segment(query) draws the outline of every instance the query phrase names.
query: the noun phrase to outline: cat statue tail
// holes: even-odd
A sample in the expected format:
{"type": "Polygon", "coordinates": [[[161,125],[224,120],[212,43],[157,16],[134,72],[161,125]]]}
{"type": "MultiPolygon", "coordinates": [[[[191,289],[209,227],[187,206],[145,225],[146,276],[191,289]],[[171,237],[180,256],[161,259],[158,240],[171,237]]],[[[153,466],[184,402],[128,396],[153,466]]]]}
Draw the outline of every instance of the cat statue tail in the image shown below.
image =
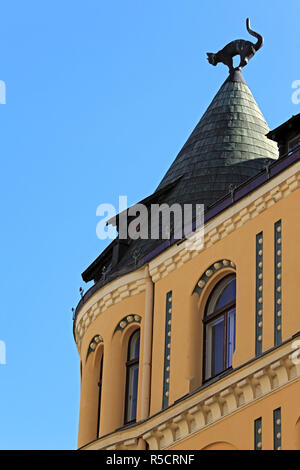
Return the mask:
{"type": "Polygon", "coordinates": [[[256,51],[260,49],[263,45],[264,41],[263,36],[256,32],[251,29],[250,23],[250,19],[248,17],[246,20],[246,27],[249,34],[257,38],[258,41],[257,42],[254,46],[256,51]]]}

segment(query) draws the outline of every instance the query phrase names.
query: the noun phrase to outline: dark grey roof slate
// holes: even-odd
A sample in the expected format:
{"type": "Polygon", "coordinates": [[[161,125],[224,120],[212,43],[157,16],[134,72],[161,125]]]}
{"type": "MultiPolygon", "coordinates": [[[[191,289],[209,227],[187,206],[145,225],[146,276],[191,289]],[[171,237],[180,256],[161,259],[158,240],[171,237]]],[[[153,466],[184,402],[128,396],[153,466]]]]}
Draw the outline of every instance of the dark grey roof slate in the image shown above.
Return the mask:
{"type": "Polygon", "coordinates": [[[157,188],[160,189],[180,176],[183,176],[169,196],[172,202],[189,203],[202,203],[207,207],[228,192],[230,184],[238,185],[259,171],[265,164],[265,159],[278,159],[278,151],[277,144],[266,137],[269,128],[251,93],[240,72],[234,72],[224,83],[183,147],[157,188]]]}
{"type": "MultiPolygon", "coordinates": [[[[151,198],[156,203],[204,204],[206,208],[225,196],[230,191],[230,185],[237,186],[258,173],[266,164],[266,160],[279,158],[277,144],[265,136],[269,131],[268,126],[240,72],[234,72],[224,83],[167,172],[151,198]]],[[[107,254],[110,248],[105,250],[105,257],[99,256],[83,274],[84,280],[88,281],[93,279],[103,284],[134,269],[144,257],[160,244],[161,240],[143,240],[139,239],[130,241],[116,265],[107,265],[107,254]],[[101,271],[104,264],[108,267],[105,277],[101,276],[101,271]]],[[[115,244],[115,240],[111,245],[111,252],[115,244]]]]}

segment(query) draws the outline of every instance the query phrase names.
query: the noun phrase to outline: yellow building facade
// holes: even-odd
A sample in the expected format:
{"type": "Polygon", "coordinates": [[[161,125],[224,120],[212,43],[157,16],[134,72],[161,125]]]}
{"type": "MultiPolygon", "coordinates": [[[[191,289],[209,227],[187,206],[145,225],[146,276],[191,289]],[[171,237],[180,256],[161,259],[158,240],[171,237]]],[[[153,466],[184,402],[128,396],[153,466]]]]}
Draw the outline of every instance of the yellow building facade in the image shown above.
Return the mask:
{"type": "Polygon", "coordinates": [[[298,242],[300,238],[300,150],[299,146],[300,122],[298,115],[270,133],[265,123],[241,75],[236,74],[223,85],[196,129],[168,172],[164,182],[154,194],[161,200],[187,202],[203,201],[196,196],[197,165],[187,171],[191,147],[202,170],[211,157],[205,159],[199,148],[213,150],[210,145],[221,145],[223,164],[219,157],[218,169],[206,165],[206,178],[230,166],[230,171],[217,177],[225,186],[217,187],[218,180],[207,185],[199,180],[199,187],[211,197],[205,205],[202,246],[192,250],[184,239],[168,241],[160,240],[154,247],[140,248],[132,263],[123,262],[133,241],[115,241],[83,274],[83,279],[95,282],[78,304],[74,320],[74,336],[80,357],[81,373],[81,394],[78,447],[82,449],[130,450],[249,449],[300,449],[300,313],[298,299],[300,284],[300,252],[298,242]],[[244,167],[243,151],[247,155],[257,146],[260,166],[252,166],[250,173],[239,171],[240,181],[233,177],[236,166],[244,167]],[[232,151],[240,161],[228,165],[232,151]],[[222,121],[223,131],[210,125],[222,121]]]}

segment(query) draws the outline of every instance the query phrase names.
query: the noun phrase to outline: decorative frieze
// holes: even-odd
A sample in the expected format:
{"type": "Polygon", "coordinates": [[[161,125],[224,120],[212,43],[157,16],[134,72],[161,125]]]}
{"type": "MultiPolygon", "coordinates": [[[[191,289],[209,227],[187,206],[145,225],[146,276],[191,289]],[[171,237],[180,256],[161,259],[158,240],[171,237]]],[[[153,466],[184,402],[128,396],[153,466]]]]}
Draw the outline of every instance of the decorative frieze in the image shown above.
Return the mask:
{"type": "MultiPolygon", "coordinates": [[[[276,375],[281,373],[277,367],[273,368],[271,363],[271,365],[233,385],[228,389],[223,390],[219,393],[188,409],[177,417],[173,418],[164,424],[164,428],[160,426],[159,430],[160,434],[156,434],[159,429],[155,428],[142,437],[148,442],[150,449],[162,449],[168,447],[163,444],[166,442],[164,429],[168,430],[170,426],[180,423],[180,432],[175,431],[175,439],[170,443],[168,439],[168,446],[198,431],[232,413],[243,406],[251,404],[253,401],[266,395],[279,387],[284,385],[276,375]],[[275,377],[273,371],[276,370],[275,377]]],[[[278,361],[285,370],[286,384],[294,377],[295,369],[290,357],[278,361]]],[[[255,448],[260,449],[262,445],[262,422],[256,419],[255,436],[255,448]]],[[[278,440],[281,433],[277,430],[276,436],[278,440]]],[[[300,367],[297,370],[297,377],[300,377],[300,367]]],[[[280,423],[277,417],[277,423],[280,423]]]]}
{"type": "Polygon", "coordinates": [[[274,345],[277,346],[281,344],[282,340],[282,224],[280,219],[274,225],[274,345]]]}
{"type": "Polygon", "coordinates": [[[254,450],[262,450],[262,418],[260,417],[254,421],[254,450]]]}
{"type": "Polygon", "coordinates": [[[274,446],[274,450],[281,450],[281,439],[282,441],[281,432],[281,408],[278,408],[273,411],[273,436],[274,446]]]}
{"type": "MultiPolygon", "coordinates": [[[[274,359],[268,362],[266,358],[260,360],[262,366],[252,369],[250,373],[246,374],[241,371],[229,377],[222,379],[221,383],[227,383],[225,387],[221,388],[219,383],[214,385],[218,390],[208,396],[205,389],[199,392],[197,396],[188,397],[180,403],[144,423],[138,424],[131,432],[130,437],[141,438],[147,441],[150,450],[155,450],[165,449],[187,437],[228,416],[242,408],[251,405],[254,401],[266,397],[273,392],[300,378],[300,365],[294,359],[291,349],[291,345],[286,345],[285,352],[279,357],[278,352],[270,356],[274,359]]],[[[117,449],[124,449],[124,443],[128,438],[129,430],[124,430],[124,441],[121,436],[104,438],[97,441],[95,448],[108,449],[112,445],[117,449]]],[[[262,438],[262,427],[258,420],[254,428],[254,440],[256,448],[261,448],[262,438]]],[[[279,410],[275,410],[277,414],[274,422],[276,426],[276,439],[281,439],[281,429],[277,426],[281,426],[281,418],[277,415],[279,410]]],[[[282,444],[276,441],[277,449],[282,444]]]]}
{"type": "Polygon", "coordinates": [[[165,340],[164,361],[163,392],[162,405],[163,410],[168,407],[169,401],[170,374],[170,365],[171,343],[171,333],[172,311],[172,290],[166,294],[166,301],[165,324],[165,340]]]}
{"type": "Polygon", "coordinates": [[[256,235],[256,308],[255,331],[255,355],[258,356],[262,354],[263,325],[263,232],[256,235]]]}
{"type": "MultiPolygon", "coordinates": [[[[121,301],[125,298],[131,296],[139,294],[145,290],[145,279],[141,278],[129,283],[116,287],[115,289],[111,288],[111,291],[107,293],[102,297],[98,298],[99,299],[85,311],[83,315],[76,321],[75,336],[77,344],[79,351],[80,351],[82,339],[85,332],[89,326],[97,317],[99,315],[107,310],[111,306],[121,301]]],[[[141,277],[143,274],[141,272],[141,277]]]]}
{"type": "Polygon", "coordinates": [[[86,358],[87,359],[90,353],[94,352],[96,350],[97,346],[99,343],[103,343],[103,339],[101,335],[95,335],[90,342],[86,358]]]}
{"type": "Polygon", "coordinates": [[[141,323],[141,317],[138,315],[128,315],[124,317],[123,317],[116,327],[113,334],[114,334],[118,331],[121,331],[121,333],[125,330],[128,325],[132,323],[141,323]]]}
{"type": "Polygon", "coordinates": [[[222,269],[231,267],[234,271],[236,267],[234,262],[226,259],[225,259],[217,261],[213,264],[203,273],[194,289],[193,293],[197,293],[200,297],[202,293],[202,292],[210,278],[215,274],[222,269]]]}

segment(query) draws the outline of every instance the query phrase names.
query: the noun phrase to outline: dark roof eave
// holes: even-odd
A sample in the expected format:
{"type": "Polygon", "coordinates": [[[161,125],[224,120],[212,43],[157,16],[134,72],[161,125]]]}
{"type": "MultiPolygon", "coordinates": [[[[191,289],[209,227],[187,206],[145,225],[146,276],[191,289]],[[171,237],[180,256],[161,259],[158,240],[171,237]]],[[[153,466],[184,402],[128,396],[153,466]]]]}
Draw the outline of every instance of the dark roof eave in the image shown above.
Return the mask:
{"type": "Polygon", "coordinates": [[[99,269],[101,265],[112,250],[114,246],[116,243],[117,239],[114,239],[104,250],[88,267],[81,275],[83,280],[86,282],[93,280],[94,273],[99,269]]]}
{"type": "Polygon", "coordinates": [[[291,117],[290,119],[268,133],[267,136],[270,139],[276,141],[277,138],[286,133],[286,131],[292,128],[294,124],[295,124],[299,121],[300,123],[300,113],[298,113],[298,114],[291,117]]]}
{"type": "Polygon", "coordinates": [[[134,204],[120,213],[113,217],[107,221],[106,225],[111,225],[119,227],[118,226],[118,221],[120,216],[125,213],[130,209],[134,208],[136,205],[141,204],[147,206],[161,196],[164,195],[172,189],[178,182],[182,177],[183,176],[179,176],[178,178],[153,193],[137,203],[134,204]]]}
{"type": "MultiPolygon", "coordinates": [[[[93,278],[96,272],[98,272],[101,267],[105,261],[110,252],[112,252],[113,248],[116,244],[119,238],[115,238],[105,249],[85,270],[81,275],[84,282],[90,282],[93,278]]],[[[142,204],[147,205],[151,203],[159,197],[165,194],[173,188],[183,176],[181,176],[176,179],[161,189],[155,192],[138,203],[137,203],[130,207],[132,208],[138,204],[142,204]]],[[[127,212],[130,208],[127,208],[126,210],[114,217],[107,221],[106,225],[112,224],[118,226],[118,222],[119,216],[125,212],[127,212]]]]}

